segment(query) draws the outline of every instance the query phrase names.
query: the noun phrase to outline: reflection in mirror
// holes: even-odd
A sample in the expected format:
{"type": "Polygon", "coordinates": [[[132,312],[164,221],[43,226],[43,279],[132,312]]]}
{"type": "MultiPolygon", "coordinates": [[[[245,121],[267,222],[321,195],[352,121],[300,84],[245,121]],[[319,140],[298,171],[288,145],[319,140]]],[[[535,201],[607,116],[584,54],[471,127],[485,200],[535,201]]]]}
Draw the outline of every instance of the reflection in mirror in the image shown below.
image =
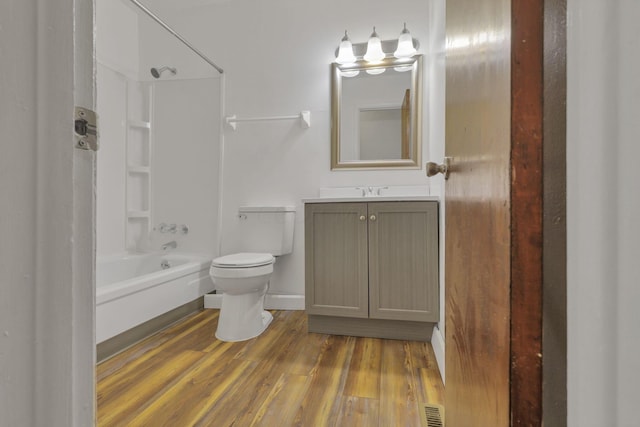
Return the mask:
{"type": "Polygon", "coordinates": [[[363,61],[350,65],[333,64],[332,95],[332,169],[357,168],[420,168],[421,74],[421,55],[409,59],[399,60],[387,57],[382,63],[373,66],[363,61]]]}

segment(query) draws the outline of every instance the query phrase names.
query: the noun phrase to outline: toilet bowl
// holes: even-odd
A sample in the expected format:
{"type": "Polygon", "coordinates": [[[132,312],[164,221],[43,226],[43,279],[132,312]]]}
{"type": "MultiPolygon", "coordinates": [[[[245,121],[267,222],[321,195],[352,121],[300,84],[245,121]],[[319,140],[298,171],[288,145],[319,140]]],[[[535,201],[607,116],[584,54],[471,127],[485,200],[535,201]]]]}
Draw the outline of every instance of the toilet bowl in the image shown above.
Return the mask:
{"type": "Polygon", "coordinates": [[[217,258],[212,261],[210,272],[211,277],[216,289],[222,292],[222,300],[217,329],[215,335],[219,340],[233,342],[247,340],[258,336],[266,329],[273,319],[271,314],[263,309],[264,297],[267,291],[275,260],[273,255],[266,253],[238,253],[217,258]]]}
{"type": "Polygon", "coordinates": [[[241,341],[253,338],[259,335],[266,329],[273,319],[272,315],[264,310],[264,299],[274,267],[275,256],[285,256],[292,253],[295,212],[295,206],[247,206],[238,208],[237,227],[232,237],[233,244],[237,249],[237,253],[220,257],[213,260],[210,270],[210,275],[217,290],[222,292],[221,310],[215,335],[218,339],[225,341],[241,341]]]}

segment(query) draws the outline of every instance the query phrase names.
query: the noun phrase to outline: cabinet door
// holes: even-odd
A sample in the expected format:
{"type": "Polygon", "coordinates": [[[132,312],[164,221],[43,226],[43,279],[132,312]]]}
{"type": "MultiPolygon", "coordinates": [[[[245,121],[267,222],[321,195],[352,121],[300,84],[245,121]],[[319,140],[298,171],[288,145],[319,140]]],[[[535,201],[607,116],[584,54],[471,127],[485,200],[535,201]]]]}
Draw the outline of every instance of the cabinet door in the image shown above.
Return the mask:
{"type": "Polygon", "coordinates": [[[322,204],[306,204],[305,209],[305,297],[307,313],[313,314],[368,318],[367,247],[367,203],[324,203],[322,204]]]}
{"type": "Polygon", "coordinates": [[[368,204],[369,236],[369,268],[370,318],[437,322],[439,314],[438,285],[438,237],[437,202],[381,202],[368,204]]]}

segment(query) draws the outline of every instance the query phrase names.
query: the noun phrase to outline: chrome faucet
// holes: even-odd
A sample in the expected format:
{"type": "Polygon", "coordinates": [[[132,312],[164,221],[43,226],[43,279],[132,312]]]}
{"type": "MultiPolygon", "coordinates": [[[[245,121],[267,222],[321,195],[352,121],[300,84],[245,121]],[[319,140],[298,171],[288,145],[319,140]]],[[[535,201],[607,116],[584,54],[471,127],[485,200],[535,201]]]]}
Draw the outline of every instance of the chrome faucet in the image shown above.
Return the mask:
{"type": "Polygon", "coordinates": [[[171,241],[163,245],[162,246],[162,250],[165,251],[169,249],[176,249],[177,247],[177,242],[175,241],[171,241]]]}

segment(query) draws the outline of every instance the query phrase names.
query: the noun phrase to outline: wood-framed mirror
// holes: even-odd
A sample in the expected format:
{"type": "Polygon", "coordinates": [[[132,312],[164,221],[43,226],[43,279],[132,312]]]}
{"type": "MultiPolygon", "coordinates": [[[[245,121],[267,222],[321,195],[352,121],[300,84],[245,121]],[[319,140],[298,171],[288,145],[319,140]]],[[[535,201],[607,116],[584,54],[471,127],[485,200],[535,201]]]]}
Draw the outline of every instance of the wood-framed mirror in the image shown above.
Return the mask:
{"type": "Polygon", "coordinates": [[[381,63],[373,65],[361,60],[349,65],[332,64],[332,128],[331,169],[377,169],[394,168],[421,169],[422,76],[422,54],[407,59],[385,58],[381,63]]]}

